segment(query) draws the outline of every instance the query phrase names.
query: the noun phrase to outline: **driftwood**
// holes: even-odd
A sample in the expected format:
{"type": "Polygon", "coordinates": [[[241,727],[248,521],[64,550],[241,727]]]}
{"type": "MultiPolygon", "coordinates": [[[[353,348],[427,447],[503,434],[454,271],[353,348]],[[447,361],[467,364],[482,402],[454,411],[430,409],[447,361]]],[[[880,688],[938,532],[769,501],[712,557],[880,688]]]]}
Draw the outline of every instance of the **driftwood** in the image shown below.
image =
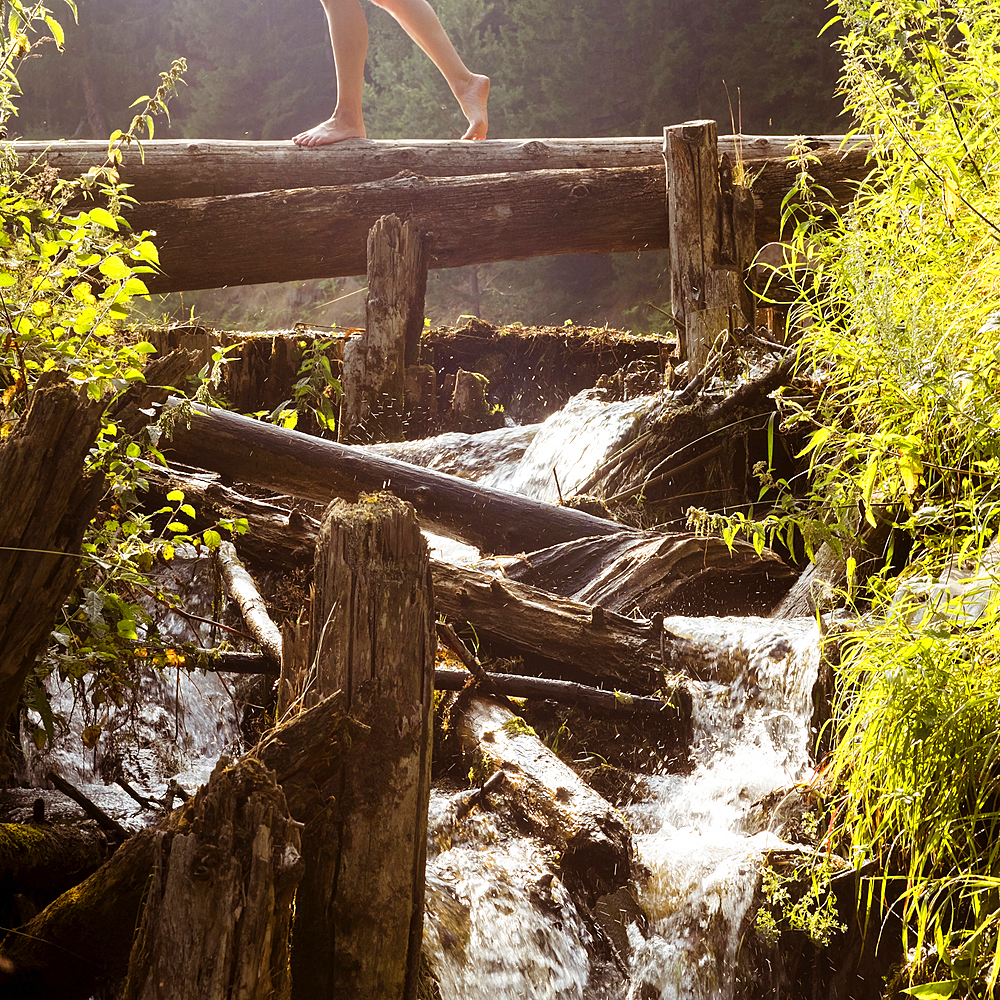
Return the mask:
{"type": "Polygon", "coordinates": [[[246,625],[261,649],[274,665],[281,667],[281,633],[268,614],[266,604],[253,579],[239,560],[235,548],[231,542],[223,541],[214,554],[227,590],[239,606],[246,625]]]}
{"type": "Polygon", "coordinates": [[[175,830],[155,833],[153,872],[140,927],[132,947],[124,1000],[227,1000],[234,996],[250,1000],[289,1000],[289,935],[293,896],[302,872],[298,825],[290,816],[286,801],[271,772],[251,758],[228,769],[219,769],[184,809],[184,820],[175,830]]]}
{"type": "Polygon", "coordinates": [[[44,374],[36,384],[30,404],[10,436],[0,445],[0,490],[4,496],[0,509],[0,729],[14,710],[29,670],[48,640],[56,616],[73,585],[80,565],[80,545],[86,528],[94,514],[103,488],[102,478],[83,476],[83,465],[100,427],[101,405],[81,396],[62,373],[44,374]]]}
{"type": "Polygon", "coordinates": [[[615,535],[582,539],[516,557],[487,561],[483,566],[499,565],[508,578],[578,601],[623,613],[639,608],[646,619],[658,614],[766,614],[787,591],[794,578],[794,571],[769,549],[758,556],[748,541],[735,540],[731,551],[721,538],[690,533],[622,532],[615,535]]]}
{"type": "Polygon", "coordinates": [[[85,795],[55,772],[50,770],[46,775],[47,780],[62,793],[77,803],[88,817],[118,843],[124,842],[129,836],[128,832],[115,820],[85,795]]]}
{"type": "Polygon", "coordinates": [[[234,480],[272,489],[326,505],[333,496],[354,501],[363,493],[386,489],[414,506],[422,522],[435,531],[470,542],[487,551],[511,553],[533,549],[574,538],[615,533],[621,526],[591,515],[476,484],[427,469],[420,468],[220,410],[194,405],[177,417],[171,442],[162,447],[176,461],[217,472],[234,480]]]}
{"type": "Polygon", "coordinates": [[[317,546],[309,636],[309,662],[315,665],[315,683],[305,700],[342,688],[351,714],[372,727],[367,752],[345,761],[335,785],[336,801],[309,821],[301,834],[306,871],[296,897],[296,922],[291,960],[294,997],[312,1000],[328,998],[415,998],[423,928],[426,827],[430,785],[433,673],[435,648],[433,603],[427,548],[412,509],[390,495],[366,496],[356,506],[337,501],[327,510],[317,546]]]}
{"type": "Polygon", "coordinates": [[[474,696],[462,699],[451,709],[451,722],[468,764],[481,783],[501,769],[504,773],[503,797],[524,826],[561,852],[560,867],[592,899],[627,885],[631,872],[631,836],[620,814],[540,741],[528,725],[493,699],[474,696]]]}
{"type": "MultiPolygon", "coordinates": [[[[32,920],[7,936],[0,952],[0,995],[38,1000],[85,1000],[93,994],[99,981],[124,978],[132,942],[153,865],[157,833],[183,829],[190,802],[167,817],[156,830],[143,830],[120,847],[106,864],[79,885],[60,896],[32,920]]],[[[320,791],[331,780],[343,756],[366,737],[367,728],[345,714],[342,694],[329,698],[275,730],[248,755],[275,773],[295,820],[304,822],[326,803],[320,791]]]]}
{"type": "MultiPolygon", "coordinates": [[[[401,171],[413,171],[424,176],[457,176],[545,169],[659,166],[662,162],[662,136],[622,138],[504,139],[471,143],[459,140],[356,140],[307,150],[286,141],[194,140],[153,140],[122,151],[121,179],[131,185],[130,194],[141,202],[287,189],[363,183],[394,176],[401,171]]],[[[51,142],[22,140],[11,143],[22,171],[53,165],[65,179],[77,177],[106,159],[107,143],[102,140],[67,140],[51,142]]],[[[750,161],[786,158],[793,137],[744,135],[719,137],[719,152],[750,161]]],[[[813,147],[839,149],[844,136],[832,135],[810,138],[813,147]]],[[[852,137],[851,146],[867,152],[871,145],[863,136],[852,137]]]]}

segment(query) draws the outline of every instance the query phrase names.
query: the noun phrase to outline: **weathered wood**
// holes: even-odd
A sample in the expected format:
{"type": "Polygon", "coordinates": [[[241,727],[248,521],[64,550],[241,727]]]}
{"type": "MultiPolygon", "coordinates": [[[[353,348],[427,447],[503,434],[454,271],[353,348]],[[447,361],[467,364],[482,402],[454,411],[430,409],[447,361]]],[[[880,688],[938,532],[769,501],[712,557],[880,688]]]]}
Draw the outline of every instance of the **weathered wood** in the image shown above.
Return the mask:
{"type": "Polygon", "coordinates": [[[493,699],[473,695],[452,707],[450,720],[467,761],[481,783],[498,770],[504,771],[503,800],[511,805],[519,821],[536,835],[551,844],[561,853],[559,866],[593,899],[628,884],[631,873],[631,836],[620,814],[540,741],[531,729],[519,718],[493,699]]]}
{"type": "Polygon", "coordinates": [[[298,824],[291,818],[286,800],[272,773],[251,758],[230,769],[220,769],[186,806],[183,824],[171,831],[157,831],[154,838],[153,874],[140,926],[131,951],[124,1000],[230,1000],[286,1000],[290,996],[289,937],[292,898],[302,873],[298,824]]]}
{"type": "Polygon", "coordinates": [[[440,533],[476,544],[485,551],[510,553],[534,549],[573,538],[614,533],[622,526],[584,513],[497,490],[428,469],[423,469],[224,411],[195,405],[175,424],[171,443],[161,445],[176,461],[221,473],[233,480],[277,490],[326,505],[333,496],[355,501],[361,493],[386,489],[415,507],[422,522],[440,533]]]}
{"type": "Polygon", "coordinates": [[[587,683],[599,683],[645,695],[663,686],[661,638],[658,622],[628,618],[615,612],[568,599],[512,580],[501,580],[486,573],[442,563],[434,563],[435,606],[451,620],[471,623],[481,641],[495,651],[520,655],[529,671],[587,683]]]}
{"type": "Polygon", "coordinates": [[[433,604],[427,548],[412,509],[390,495],[366,496],[356,505],[334,502],[325,516],[317,548],[309,645],[317,695],[342,688],[350,713],[371,726],[370,752],[346,762],[337,783],[336,802],[306,825],[302,838],[306,872],[297,894],[292,969],[294,996],[314,1000],[343,997],[365,1000],[412,1000],[415,996],[422,938],[427,813],[430,789],[431,716],[435,646],[433,604]]]}
{"type": "Polygon", "coordinates": [[[156,230],[162,271],[145,279],[153,293],[367,273],[367,235],[379,217],[392,214],[411,221],[428,235],[429,267],[443,268],[566,253],[638,252],[667,247],[666,211],[663,202],[663,167],[547,171],[439,178],[412,175],[360,184],[148,203],[135,206],[129,218],[132,228],[156,230]]]}
{"type": "MultiPolygon", "coordinates": [[[[394,176],[405,169],[426,176],[455,176],[543,169],[572,169],[661,165],[662,159],[661,136],[624,138],[508,139],[475,142],[444,140],[358,140],[307,149],[286,141],[194,140],[153,140],[124,150],[120,173],[132,196],[143,202],[299,188],[358,184],[394,176]]],[[[100,140],[67,140],[51,142],[24,140],[11,143],[22,171],[49,165],[56,167],[63,178],[70,179],[105,161],[108,143],[100,140]]],[[[719,151],[751,160],[787,157],[792,136],[720,136],[719,151]]],[[[831,135],[810,138],[813,146],[839,148],[845,136],[831,135]]],[[[851,145],[870,149],[870,142],[864,137],[852,137],[851,145]]]]}
{"type": "Polygon", "coordinates": [[[669,228],[671,311],[678,330],[680,355],[688,364],[688,375],[693,376],[703,369],[710,349],[718,333],[728,327],[728,310],[716,299],[711,272],[721,266],[717,129],[715,121],[698,120],[667,128],[664,135],[664,155],[666,162],[669,228]]]}
{"type": "Polygon", "coordinates": [[[129,834],[120,824],[90,799],[69,782],[62,778],[57,772],[51,770],[46,773],[46,778],[55,788],[78,804],[86,815],[118,843],[122,843],[128,838],[129,834]]]}
{"type": "Polygon", "coordinates": [[[629,613],[638,607],[647,619],[659,614],[767,614],[786,593],[795,578],[795,571],[768,549],[758,556],[750,543],[736,538],[731,551],[721,538],[690,533],[624,532],[617,535],[584,539],[497,561],[508,578],[590,605],[598,605],[620,613],[629,613]]]}
{"type": "MultiPolygon", "coordinates": [[[[12,997],[31,997],[35,1000],[85,1000],[94,994],[98,981],[121,979],[126,973],[129,954],[153,864],[157,830],[144,830],[129,839],[100,869],[76,887],[62,894],[27,924],[5,937],[0,954],[0,994],[12,997]]],[[[345,714],[343,694],[330,697],[271,732],[249,755],[274,772],[296,820],[306,822],[326,801],[319,792],[330,782],[343,756],[366,739],[368,728],[345,714]]],[[[182,806],[160,824],[158,831],[180,829],[188,812],[182,806]]]]}
{"type": "Polygon", "coordinates": [[[80,394],[64,374],[53,372],[39,378],[28,407],[8,438],[0,444],[0,553],[0,730],[15,708],[29,670],[47,642],[57,614],[78,574],[82,536],[96,509],[104,483],[100,476],[83,476],[84,463],[100,426],[102,406],[80,394]]]}
{"type": "Polygon", "coordinates": [[[360,336],[347,341],[344,347],[344,391],[339,439],[345,442],[397,441],[402,440],[405,402],[405,369],[418,363],[420,335],[423,329],[427,270],[427,240],[416,226],[392,214],[379,219],[369,232],[367,246],[367,268],[366,329],[360,336]]]}
{"type": "Polygon", "coordinates": [[[235,548],[231,542],[223,541],[214,554],[226,589],[239,606],[245,623],[264,653],[277,668],[281,666],[282,634],[268,614],[266,604],[253,579],[239,560],[235,548]]]}

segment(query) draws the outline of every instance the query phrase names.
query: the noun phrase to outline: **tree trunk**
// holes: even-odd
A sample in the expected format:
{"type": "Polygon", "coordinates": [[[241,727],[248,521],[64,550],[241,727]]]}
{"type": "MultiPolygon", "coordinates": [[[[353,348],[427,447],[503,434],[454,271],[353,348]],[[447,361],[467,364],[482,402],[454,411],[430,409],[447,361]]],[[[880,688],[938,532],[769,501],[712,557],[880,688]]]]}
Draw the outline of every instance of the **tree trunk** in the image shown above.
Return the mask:
{"type": "Polygon", "coordinates": [[[0,509],[0,731],[16,706],[26,677],[40,651],[45,647],[58,612],[74,584],[80,564],[80,547],[84,532],[94,514],[103,488],[102,478],[82,475],[85,461],[101,423],[102,405],[81,395],[63,374],[54,372],[39,379],[27,410],[0,448],[0,490],[4,496],[0,509]]]}
{"type": "Polygon", "coordinates": [[[525,722],[493,699],[475,696],[460,700],[451,710],[451,721],[466,760],[480,785],[499,769],[504,772],[502,798],[511,805],[521,825],[560,851],[560,868],[581,887],[592,901],[627,884],[631,874],[631,836],[625,823],[617,811],[544,745],[525,722]]]}
{"type": "Polygon", "coordinates": [[[187,806],[183,825],[172,831],[158,831],[154,838],[153,874],[140,927],[131,952],[124,1000],[288,1000],[291,986],[288,965],[292,897],[302,872],[298,825],[289,814],[285,797],[270,771],[251,758],[227,770],[218,769],[187,806]]]}
{"type": "Polygon", "coordinates": [[[297,895],[292,970],[295,997],[314,999],[350,997],[354,1000],[400,1000],[415,997],[422,938],[427,809],[430,789],[431,723],[435,645],[433,604],[427,548],[411,508],[386,495],[365,497],[356,505],[333,503],[324,520],[317,549],[309,645],[316,695],[343,689],[350,713],[371,726],[370,752],[347,761],[335,785],[335,800],[302,831],[306,872],[297,895]]]}
{"type": "Polygon", "coordinates": [[[268,614],[266,604],[253,579],[239,560],[234,546],[231,542],[223,541],[215,552],[215,557],[228,593],[237,603],[249,631],[265,654],[276,668],[281,668],[282,634],[268,614]]]}
{"type": "MultiPolygon", "coordinates": [[[[305,150],[286,141],[194,140],[153,140],[124,150],[121,179],[132,186],[129,193],[141,202],[193,198],[274,190],[364,183],[411,171],[424,176],[455,176],[538,170],[655,166],[662,164],[661,136],[624,138],[508,139],[471,143],[460,140],[381,140],[353,141],[305,150]]],[[[77,177],[106,159],[107,141],[19,141],[11,143],[21,170],[33,170],[50,163],[65,178],[77,177]]],[[[720,136],[719,149],[751,161],[769,157],[783,162],[792,136],[720,136]]],[[[819,136],[812,140],[818,148],[839,148],[844,136],[819,136]]],[[[852,138],[852,146],[867,152],[871,142],[860,136],[852,138]]]]}
{"type": "Polygon", "coordinates": [[[382,215],[396,214],[428,233],[429,267],[441,268],[567,253],[638,252],[666,247],[667,233],[662,166],[617,169],[538,171],[440,179],[411,175],[361,184],[148,203],[134,207],[129,220],[134,229],[155,229],[162,271],[147,277],[146,284],[153,293],[258,283],[365,274],[368,232],[382,215]]]}
{"type": "Polygon", "coordinates": [[[346,442],[400,441],[403,437],[406,368],[418,363],[420,335],[423,329],[427,270],[426,238],[417,228],[392,214],[379,219],[369,233],[367,247],[367,271],[366,328],[360,337],[347,341],[344,348],[344,393],[339,440],[346,442]]]}
{"type": "Polygon", "coordinates": [[[45,823],[40,824],[0,823],[0,897],[9,898],[16,893],[25,894],[44,905],[94,872],[107,860],[111,849],[107,837],[93,825],[64,826],[45,823]]]}
{"type": "Polygon", "coordinates": [[[224,411],[193,406],[188,419],[176,421],[171,444],[161,447],[179,462],[218,472],[236,481],[270,488],[326,505],[332,496],[354,501],[364,491],[388,490],[413,505],[424,524],[441,533],[471,542],[486,551],[511,553],[534,549],[574,538],[615,533],[622,528],[616,523],[573,510],[483,486],[427,469],[423,469],[224,411]]]}
{"type": "MultiPolygon", "coordinates": [[[[143,830],[120,847],[105,865],[79,885],[61,895],[32,920],[5,938],[0,955],[0,993],[6,997],[30,997],[34,1000],[88,1000],[100,982],[121,979],[127,971],[129,954],[153,866],[157,836],[182,829],[187,833],[190,802],[167,817],[156,830],[143,830]]],[[[367,728],[345,714],[343,695],[330,697],[271,732],[248,756],[275,773],[293,816],[299,823],[308,821],[326,803],[320,791],[335,774],[343,756],[367,738],[367,728]]]]}

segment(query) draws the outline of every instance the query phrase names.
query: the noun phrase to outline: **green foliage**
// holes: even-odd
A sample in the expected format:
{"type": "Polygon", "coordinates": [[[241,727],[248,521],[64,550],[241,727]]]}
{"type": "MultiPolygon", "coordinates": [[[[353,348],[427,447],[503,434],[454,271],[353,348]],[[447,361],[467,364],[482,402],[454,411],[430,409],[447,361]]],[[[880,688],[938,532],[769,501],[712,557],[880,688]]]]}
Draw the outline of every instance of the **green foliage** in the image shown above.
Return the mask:
{"type": "Polygon", "coordinates": [[[1000,13],[994,3],[978,0],[943,7],[916,0],[841,0],[840,46],[844,59],[843,92],[857,129],[874,137],[873,172],[852,209],[826,229],[809,179],[810,155],[804,143],[792,160],[800,184],[784,206],[800,268],[798,313],[808,321],[799,349],[819,402],[806,409],[782,401],[786,423],[808,429],[808,442],[799,455],[811,479],[806,493],[762,470],[762,497],[776,507],[767,520],[726,521],[725,528],[760,538],[799,528],[813,547],[821,539],[842,547],[882,521],[914,540],[910,563],[901,579],[873,581],[856,607],[861,616],[842,644],[834,748],[826,773],[835,805],[834,841],[851,862],[881,864],[889,886],[902,886],[902,913],[914,964],[912,996],[980,996],[992,992],[1000,972],[1000,862],[996,776],[1000,738],[1000,626],[995,597],[983,603],[984,582],[976,599],[931,606],[911,595],[932,590],[934,579],[978,562],[997,537],[1000,410],[1000,351],[993,317],[1000,306],[1000,106],[1000,13]]]}
{"type": "Polygon", "coordinates": [[[846,931],[846,926],[838,919],[836,900],[830,888],[831,877],[835,873],[828,859],[815,864],[803,863],[786,872],[780,872],[768,864],[763,868],[761,889],[767,904],[760,908],[755,919],[757,933],[767,945],[777,945],[783,927],[806,934],[816,947],[828,947],[835,934],[846,931]]]}

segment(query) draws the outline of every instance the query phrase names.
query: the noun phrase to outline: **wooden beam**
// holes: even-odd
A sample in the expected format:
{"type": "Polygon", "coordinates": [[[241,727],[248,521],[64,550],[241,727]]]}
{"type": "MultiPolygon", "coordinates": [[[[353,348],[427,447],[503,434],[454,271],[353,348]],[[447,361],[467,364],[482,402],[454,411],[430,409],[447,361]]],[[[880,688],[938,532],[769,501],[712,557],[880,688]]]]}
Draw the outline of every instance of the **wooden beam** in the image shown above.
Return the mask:
{"type": "Polygon", "coordinates": [[[155,230],[163,274],[147,276],[150,291],[163,292],[315,278],[366,274],[367,235],[381,216],[394,214],[428,234],[429,267],[444,268],[567,253],[642,251],[667,247],[666,211],[663,202],[664,170],[662,166],[611,169],[540,171],[442,178],[405,176],[362,184],[147,203],[134,207],[128,219],[135,230],[155,230]]]}
{"type": "MultiPolygon", "coordinates": [[[[530,170],[585,169],[662,165],[662,136],[620,138],[501,139],[472,142],[457,140],[353,140],[331,146],[304,148],[287,141],[266,142],[208,139],[153,140],[124,151],[121,178],[132,186],[130,193],[141,202],[203,197],[275,190],[365,183],[394,176],[405,169],[426,176],[453,176],[530,170]]],[[[48,165],[56,167],[63,178],[73,178],[106,161],[107,143],[101,140],[18,141],[11,143],[22,171],[48,165]]],[[[720,136],[720,152],[750,160],[786,157],[792,136],[720,136]]],[[[844,135],[811,136],[811,145],[838,149],[844,135]]],[[[852,137],[851,145],[870,150],[867,137],[852,137]]]]}

